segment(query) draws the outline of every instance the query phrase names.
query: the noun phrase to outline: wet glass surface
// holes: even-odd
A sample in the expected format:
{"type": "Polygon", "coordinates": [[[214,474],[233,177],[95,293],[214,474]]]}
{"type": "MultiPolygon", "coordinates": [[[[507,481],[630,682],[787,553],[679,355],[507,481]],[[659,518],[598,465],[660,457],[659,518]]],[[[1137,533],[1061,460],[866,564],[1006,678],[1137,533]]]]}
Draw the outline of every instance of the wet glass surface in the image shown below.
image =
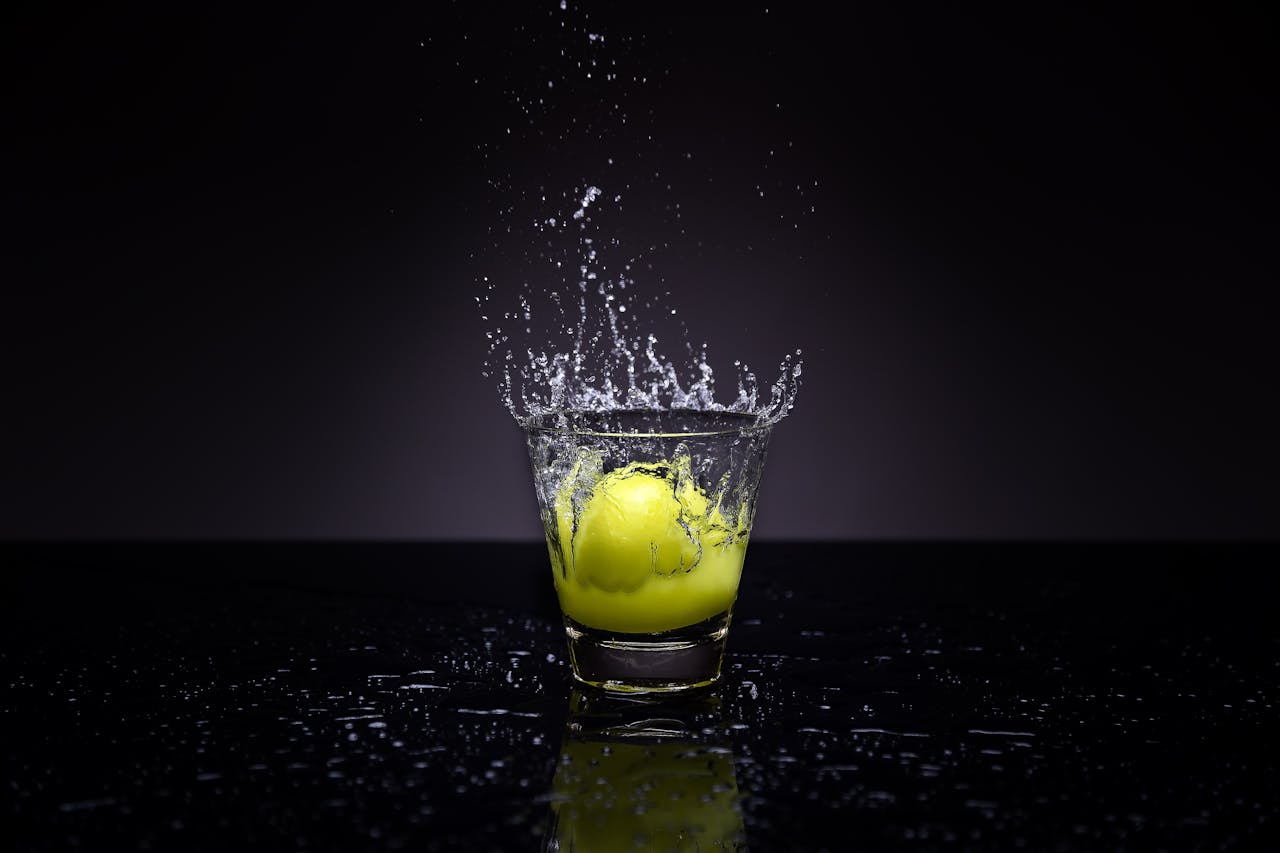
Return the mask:
{"type": "Polygon", "coordinates": [[[235,847],[446,850],[1257,849],[1275,834],[1280,798],[1276,738],[1280,648],[1273,616],[1274,583],[1255,570],[1275,565],[1275,547],[990,545],[755,545],[749,553],[722,686],[708,695],[665,701],[612,700],[572,688],[543,545],[292,545],[9,546],[4,649],[5,821],[18,849],[107,848],[211,850],[235,847]]]}

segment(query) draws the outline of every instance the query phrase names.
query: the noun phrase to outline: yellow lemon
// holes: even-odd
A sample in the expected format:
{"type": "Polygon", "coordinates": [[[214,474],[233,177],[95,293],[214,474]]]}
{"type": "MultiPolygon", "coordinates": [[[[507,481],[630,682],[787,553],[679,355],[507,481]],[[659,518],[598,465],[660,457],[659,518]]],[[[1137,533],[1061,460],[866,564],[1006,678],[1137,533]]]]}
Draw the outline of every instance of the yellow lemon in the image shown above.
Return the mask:
{"type": "Polygon", "coordinates": [[[607,591],[632,590],[646,582],[650,575],[669,575],[693,569],[702,549],[696,537],[700,518],[683,511],[681,502],[677,500],[672,480],[663,476],[664,468],[633,464],[607,475],[596,485],[582,510],[573,538],[573,564],[577,580],[607,591]]]}
{"type": "Polygon", "coordinates": [[[598,455],[585,454],[576,462],[556,495],[553,524],[559,542],[551,547],[557,593],[565,615],[586,626],[623,633],[656,633],[692,625],[730,610],[736,595],[748,539],[745,509],[732,521],[721,509],[723,494],[713,501],[694,483],[688,459],[632,463],[604,475],[598,455]]]}

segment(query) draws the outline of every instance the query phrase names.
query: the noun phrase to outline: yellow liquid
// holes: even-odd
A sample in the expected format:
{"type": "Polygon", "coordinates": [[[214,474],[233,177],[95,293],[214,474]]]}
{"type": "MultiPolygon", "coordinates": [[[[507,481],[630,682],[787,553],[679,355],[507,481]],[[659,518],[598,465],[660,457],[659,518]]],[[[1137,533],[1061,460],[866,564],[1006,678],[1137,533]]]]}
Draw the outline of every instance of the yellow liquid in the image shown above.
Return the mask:
{"type": "Polygon", "coordinates": [[[664,462],[634,463],[603,476],[590,488],[574,530],[571,494],[580,473],[575,469],[557,499],[555,517],[562,554],[551,548],[555,583],[563,613],[584,626],[621,633],[658,633],[692,625],[729,610],[736,596],[747,545],[745,524],[731,524],[689,476],[682,477],[680,461],[674,465],[664,462]]]}

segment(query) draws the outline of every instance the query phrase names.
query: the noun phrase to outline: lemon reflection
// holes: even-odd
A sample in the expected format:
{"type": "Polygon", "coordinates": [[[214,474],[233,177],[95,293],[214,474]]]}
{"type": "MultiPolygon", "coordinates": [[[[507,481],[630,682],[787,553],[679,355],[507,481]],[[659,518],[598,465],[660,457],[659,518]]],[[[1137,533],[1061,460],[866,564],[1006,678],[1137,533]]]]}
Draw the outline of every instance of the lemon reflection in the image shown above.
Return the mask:
{"type": "Polygon", "coordinates": [[[719,700],[715,695],[677,703],[599,696],[574,689],[570,697],[570,714],[553,783],[551,826],[546,849],[582,853],[646,850],[677,851],[745,851],[739,793],[730,750],[716,741],[719,730],[719,700]]]}

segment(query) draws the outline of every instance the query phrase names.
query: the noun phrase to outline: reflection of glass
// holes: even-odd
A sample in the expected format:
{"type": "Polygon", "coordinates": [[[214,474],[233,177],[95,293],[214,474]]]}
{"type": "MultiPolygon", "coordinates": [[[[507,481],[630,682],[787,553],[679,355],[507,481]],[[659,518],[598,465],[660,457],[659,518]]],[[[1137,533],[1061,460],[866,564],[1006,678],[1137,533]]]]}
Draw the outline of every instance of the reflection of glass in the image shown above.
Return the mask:
{"type": "Polygon", "coordinates": [[[557,592],[566,625],[574,674],[581,681],[615,691],[635,692],[682,689],[710,684],[718,678],[733,604],[736,599],[770,427],[751,415],[689,411],[626,411],[605,413],[567,413],[530,419],[525,426],[557,592]]]}
{"type": "Polygon", "coordinates": [[[570,698],[570,715],[553,784],[550,825],[545,850],[586,852],[647,850],[704,851],[741,851],[746,849],[731,751],[705,732],[719,732],[719,699],[713,695],[675,706],[601,695],[588,695],[573,689],[570,698]]]}

